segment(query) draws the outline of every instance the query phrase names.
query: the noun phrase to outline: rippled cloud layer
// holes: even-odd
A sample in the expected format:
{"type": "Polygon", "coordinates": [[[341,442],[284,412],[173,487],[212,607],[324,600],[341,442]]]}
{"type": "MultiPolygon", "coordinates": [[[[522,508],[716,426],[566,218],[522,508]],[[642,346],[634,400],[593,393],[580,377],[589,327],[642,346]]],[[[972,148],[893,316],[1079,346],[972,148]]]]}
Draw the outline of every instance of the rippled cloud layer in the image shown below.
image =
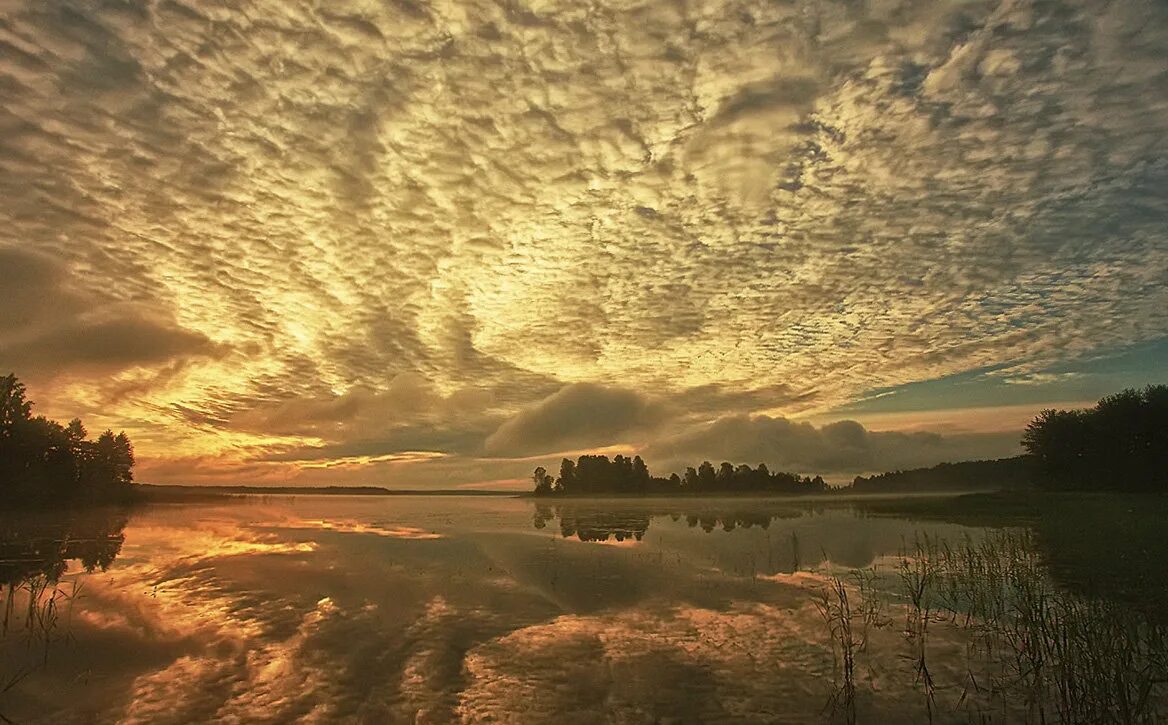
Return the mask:
{"type": "Polygon", "coordinates": [[[845,405],[866,392],[1010,362],[1026,375],[1098,350],[1153,340],[1168,333],[1168,59],[1168,10],[1160,2],[913,2],[609,1],[255,2],[13,0],[0,5],[0,275],[8,308],[0,313],[0,365],[26,377],[49,406],[129,429],[158,480],[306,475],[302,460],[333,461],[331,475],[453,484],[511,477],[527,464],[500,457],[633,443],[660,445],[731,415],[791,416],[845,405]],[[560,419],[551,429],[538,425],[549,406],[584,400],[600,385],[597,410],[633,405],[604,420],[560,419]]]}

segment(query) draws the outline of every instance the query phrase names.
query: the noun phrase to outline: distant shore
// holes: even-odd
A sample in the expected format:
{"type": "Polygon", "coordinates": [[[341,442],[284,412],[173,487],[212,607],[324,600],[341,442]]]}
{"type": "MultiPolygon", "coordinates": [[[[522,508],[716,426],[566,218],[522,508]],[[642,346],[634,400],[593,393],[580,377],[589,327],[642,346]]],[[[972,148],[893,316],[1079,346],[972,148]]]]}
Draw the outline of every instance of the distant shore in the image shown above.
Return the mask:
{"type": "Polygon", "coordinates": [[[516,497],[522,492],[506,491],[444,489],[433,490],[413,489],[392,489],[374,486],[267,486],[248,485],[228,486],[217,485],[209,486],[151,484],[137,484],[135,488],[145,502],[163,503],[168,502],[185,502],[207,500],[218,500],[248,496],[285,496],[308,495],[388,497],[397,496],[464,496],[487,497],[516,497]]]}

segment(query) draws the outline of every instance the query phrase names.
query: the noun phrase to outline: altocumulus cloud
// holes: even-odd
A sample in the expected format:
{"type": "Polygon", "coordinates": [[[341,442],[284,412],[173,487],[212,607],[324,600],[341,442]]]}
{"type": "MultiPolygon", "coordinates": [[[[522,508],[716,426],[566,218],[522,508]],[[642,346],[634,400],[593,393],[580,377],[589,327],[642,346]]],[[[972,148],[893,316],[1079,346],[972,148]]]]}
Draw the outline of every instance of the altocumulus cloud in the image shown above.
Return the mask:
{"type": "MultiPolygon", "coordinates": [[[[425,415],[409,411],[412,429],[461,430],[460,453],[489,436],[491,456],[621,437],[646,421],[603,432],[578,419],[557,432],[523,424],[562,385],[611,381],[668,400],[708,386],[775,393],[747,396],[738,410],[786,415],[848,403],[860,393],[1012,361],[1035,367],[1161,336],[1168,330],[1168,133],[1168,7],[1156,0],[1048,0],[858,3],[849,0],[596,3],[370,2],[106,3],[15,0],[6,4],[0,44],[0,248],[36,250],[81,275],[65,285],[49,274],[48,294],[5,312],[0,361],[28,377],[65,369],[164,365],[165,377],[119,377],[117,405],[98,395],[73,396],[140,428],[143,453],[230,454],[262,440],[262,421],[321,446],[392,444],[397,375],[422,374],[443,400],[470,386],[492,391],[491,409],[479,417],[442,402],[425,415]],[[519,431],[543,435],[523,446],[519,431]]],[[[9,271],[4,293],[22,283],[9,271]]]]}

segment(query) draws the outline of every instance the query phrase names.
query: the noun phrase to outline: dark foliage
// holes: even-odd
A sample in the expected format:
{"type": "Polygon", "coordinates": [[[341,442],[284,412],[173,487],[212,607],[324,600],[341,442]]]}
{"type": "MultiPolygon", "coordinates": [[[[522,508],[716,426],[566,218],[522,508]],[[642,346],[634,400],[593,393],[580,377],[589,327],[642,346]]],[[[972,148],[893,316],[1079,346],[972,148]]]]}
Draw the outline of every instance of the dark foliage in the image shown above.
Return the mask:
{"type": "Polygon", "coordinates": [[[937,466],[884,473],[867,477],[857,476],[850,487],[850,493],[901,493],[951,491],[1009,490],[1025,488],[1029,485],[1030,475],[1028,463],[1023,456],[1006,459],[949,463],[942,463],[937,466]]]}
{"type": "Polygon", "coordinates": [[[1085,410],[1045,410],[1028,425],[1021,442],[1033,464],[1035,481],[1041,487],[1050,489],[1077,490],[1168,491],[1168,386],[1159,385],[1138,390],[1130,389],[1104,398],[1093,408],[1085,410]]]}
{"type": "Polygon", "coordinates": [[[134,455],[130,439],[123,433],[117,435],[107,430],[95,440],[88,440],[86,430],[78,418],[65,426],[41,416],[32,417],[32,403],[26,399],[25,388],[13,374],[0,378],[0,506],[41,505],[121,501],[132,496],[134,455]]]}
{"type": "Polygon", "coordinates": [[[653,477],[640,456],[628,457],[617,455],[611,460],[605,455],[583,455],[574,462],[566,458],[561,461],[560,475],[554,478],[541,466],[533,472],[534,494],[542,496],[579,496],[617,494],[628,495],[716,494],[733,493],[797,494],[827,491],[827,485],[821,477],[810,478],[788,473],[771,473],[763,463],[756,468],[724,462],[716,470],[710,462],[703,462],[698,468],[688,467],[683,477],[674,472],[669,478],[653,477]]]}

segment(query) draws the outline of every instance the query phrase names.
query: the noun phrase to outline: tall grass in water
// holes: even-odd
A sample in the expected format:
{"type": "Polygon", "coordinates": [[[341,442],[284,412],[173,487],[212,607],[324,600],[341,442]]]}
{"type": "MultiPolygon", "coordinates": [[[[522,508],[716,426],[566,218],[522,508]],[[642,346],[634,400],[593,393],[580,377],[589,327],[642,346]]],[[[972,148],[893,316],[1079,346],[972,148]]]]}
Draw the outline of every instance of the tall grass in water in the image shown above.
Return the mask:
{"type": "Polygon", "coordinates": [[[835,679],[832,693],[825,708],[835,714],[841,714],[850,725],[856,722],[857,659],[867,648],[870,629],[886,627],[889,622],[884,613],[884,600],[877,595],[875,570],[867,569],[850,572],[846,580],[836,576],[829,577],[825,586],[817,592],[815,604],[829,632],[835,667],[835,679]]]}
{"type": "Polygon", "coordinates": [[[915,686],[922,691],[929,721],[945,714],[947,720],[963,709],[970,718],[982,719],[998,713],[1010,721],[1077,723],[1128,723],[1161,722],[1168,718],[1168,635],[1163,626],[1120,604],[1082,597],[1062,590],[1048,577],[1029,532],[996,532],[977,542],[967,539],[956,544],[922,535],[906,546],[886,579],[892,584],[884,588],[873,586],[878,577],[871,571],[853,574],[850,590],[839,577],[830,577],[817,602],[830,601],[825,615],[835,651],[850,652],[852,678],[844,699],[853,709],[857,694],[854,673],[865,646],[854,646],[851,621],[863,618],[864,626],[889,627],[891,621],[878,614],[893,603],[904,609],[903,642],[915,673],[915,686]],[[966,682],[938,682],[930,665],[930,640],[938,634],[966,642],[966,682]],[[944,703],[940,692],[956,694],[944,703]]]}
{"type": "MultiPolygon", "coordinates": [[[[2,588],[3,605],[0,617],[0,697],[6,694],[32,673],[47,665],[51,646],[61,636],[68,638],[68,626],[61,632],[62,617],[67,625],[72,611],[72,604],[81,590],[76,581],[66,583],[44,574],[37,574],[14,583],[10,583],[2,588]]],[[[1,711],[0,721],[11,722],[1,711]]]]}
{"type": "Polygon", "coordinates": [[[910,557],[902,555],[896,570],[901,592],[907,600],[903,632],[906,640],[912,647],[911,657],[915,673],[915,685],[923,688],[927,712],[930,722],[933,720],[936,703],[936,684],[928,665],[928,644],[929,625],[934,617],[934,600],[937,596],[936,590],[938,571],[935,560],[929,557],[910,557]]]}
{"type": "Polygon", "coordinates": [[[833,713],[842,713],[849,725],[856,723],[856,691],[855,670],[856,656],[864,643],[856,638],[852,626],[854,616],[851,607],[848,587],[840,578],[832,577],[824,588],[819,592],[815,603],[829,631],[835,665],[835,687],[825,708],[833,713]]]}

